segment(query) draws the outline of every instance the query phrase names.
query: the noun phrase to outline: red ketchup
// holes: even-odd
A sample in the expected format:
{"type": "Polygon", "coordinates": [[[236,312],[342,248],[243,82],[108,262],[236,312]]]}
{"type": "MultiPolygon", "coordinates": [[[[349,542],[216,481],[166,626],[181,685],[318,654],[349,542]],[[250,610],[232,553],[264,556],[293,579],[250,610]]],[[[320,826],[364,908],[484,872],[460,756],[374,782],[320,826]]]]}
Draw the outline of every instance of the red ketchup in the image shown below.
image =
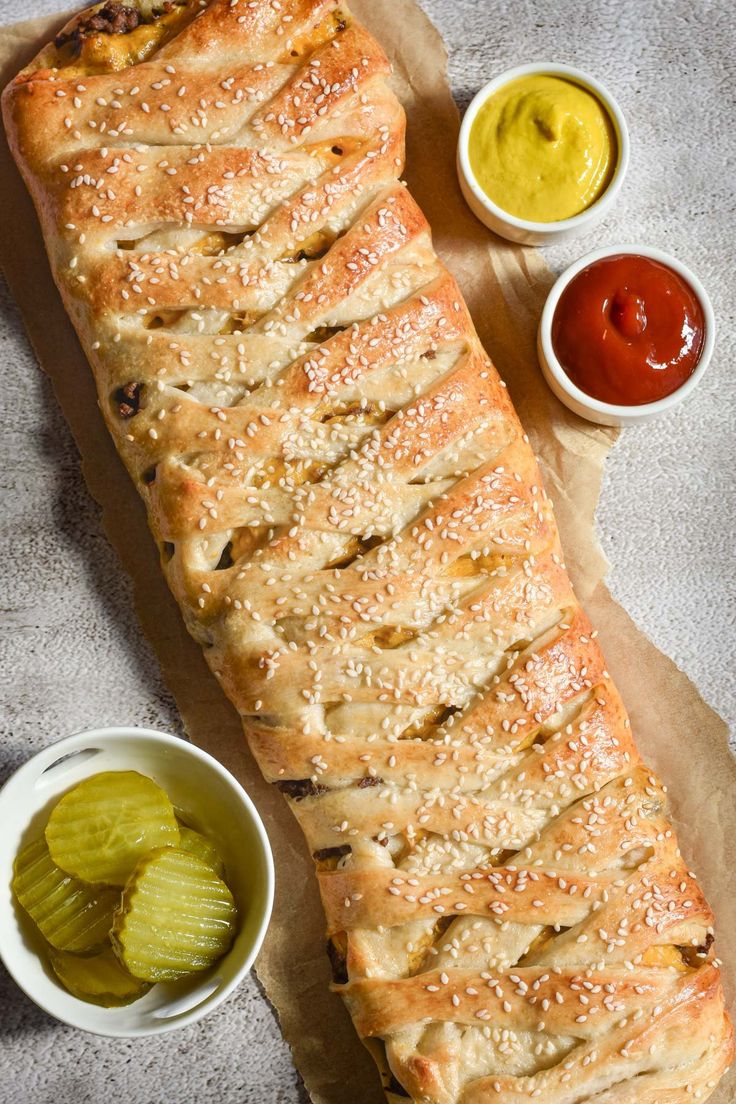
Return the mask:
{"type": "Polygon", "coordinates": [[[684,279],[668,266],[644,256],[622,254],[597,260],[574,277],[560,297],[552,322],[552,345],[559,362],[572,382],[589,396],[611,404],[630,406],[654,402],[676,391],[693,372],[703,349],[705,322],[699,299],[684,279]]]}

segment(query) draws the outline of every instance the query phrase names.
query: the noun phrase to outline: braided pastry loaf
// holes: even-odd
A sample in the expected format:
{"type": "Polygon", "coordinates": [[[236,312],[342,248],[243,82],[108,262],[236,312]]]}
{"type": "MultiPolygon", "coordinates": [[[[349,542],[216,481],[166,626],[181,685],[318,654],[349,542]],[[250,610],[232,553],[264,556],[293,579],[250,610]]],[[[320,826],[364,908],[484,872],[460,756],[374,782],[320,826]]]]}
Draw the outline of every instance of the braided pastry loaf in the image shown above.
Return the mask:
{"type": "Polygon", "coordinates": [[[96,374],[101,410],[148,510],[168,581],[213,671],[242,715],[249,743],[265,775],[285,793],[313,852],[326,913],[335,981],[381,1071],[389,1100],[449,1104],[540,1100],[544,1104],[671,1104],[707,1098],[730,1059],[731,1034],[711,946],[713,916],[680,852],[665,813],[664,789],[639,760],[623,706],[564,570],[552,515],[533,456],[501,382],[480,345],[457,285],[434,253],[426,220],[398,178],[403,164],[404,113],[386,83],[390,66],[378,45],[337,0],[175,0],[157,9],[143,1],[100,5],[76,18],[5,90],[4,113],[13,148],[40,215],[54,276],[96,374]]]}

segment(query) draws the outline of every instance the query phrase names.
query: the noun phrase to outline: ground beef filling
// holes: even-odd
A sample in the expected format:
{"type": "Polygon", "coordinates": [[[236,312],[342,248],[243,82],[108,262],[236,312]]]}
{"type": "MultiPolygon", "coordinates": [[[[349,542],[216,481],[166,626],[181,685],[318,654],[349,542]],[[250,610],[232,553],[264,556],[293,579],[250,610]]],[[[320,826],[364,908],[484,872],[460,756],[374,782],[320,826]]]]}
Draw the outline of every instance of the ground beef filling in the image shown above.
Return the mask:
{"type": "Polygon", "coordinates": [[[143,22],[140,11],[136,8],[125,5],[114,0],[110,0],[103,7],[78,23],[72,29],[57,34],[54,45],[58,48],[70,43],[76,51],[80,51],[84,39],[99,34],[127,34],[134,30],[143,22]]]}
{"type": "Polygon", "coordinates": [[[130,382],[117,390],[115,394],[115,399],[117,403],[119,416],[126,419],[132,417],[138,413],[143,385],[139,383],[130,382]]]}
{"type": "Polygon", "coordinates": [[[278,789],[289,797],[297,801],[303,800],[306,797],[313,797],[320,796],[328,791],[326,787],[314,782],[310,779],[300,779],[296,780],[281,780],[276,783],[278,789]]]}

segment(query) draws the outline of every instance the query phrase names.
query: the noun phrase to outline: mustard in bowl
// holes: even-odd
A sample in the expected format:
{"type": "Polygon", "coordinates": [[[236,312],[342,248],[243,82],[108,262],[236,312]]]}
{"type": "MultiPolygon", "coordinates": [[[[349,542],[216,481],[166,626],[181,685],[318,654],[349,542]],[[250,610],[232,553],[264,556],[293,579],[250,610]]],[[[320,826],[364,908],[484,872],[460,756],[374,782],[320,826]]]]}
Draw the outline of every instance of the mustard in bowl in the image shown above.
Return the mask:
{"type": "Polygon", "coordinates": [[[478,218],[502,236],[514,241],[532,244],[573,236],[603,217],[618,193],[628,164],[629,148],[628,131],[619,106],[601,84],[587,74],[565,65],[543,64],[523,66],[507,71],[481,89],[469,107],[462,124],[458,148],[458,174],[465,199],[478,218]]]}

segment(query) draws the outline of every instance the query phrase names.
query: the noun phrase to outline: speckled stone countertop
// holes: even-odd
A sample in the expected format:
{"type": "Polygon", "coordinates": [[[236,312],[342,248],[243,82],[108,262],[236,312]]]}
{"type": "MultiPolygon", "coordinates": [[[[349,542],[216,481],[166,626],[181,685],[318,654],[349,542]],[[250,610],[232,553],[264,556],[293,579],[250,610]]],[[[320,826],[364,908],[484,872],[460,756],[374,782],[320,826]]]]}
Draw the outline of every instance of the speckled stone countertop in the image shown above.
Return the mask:
{"type": "MultiPolygon", "coordinates": [[[[531,60],[567,61],[597,74],[620,100],[632,133],[632,163],[621,199],[607,222],[588,236],[546,251],[555,271],[597,245],[634,242],[661,246],[691,265],[709,288],[720,327],[717,357],[690,404],[660,422],[623,432],[608,461],[598,519],[603,546],[613,566],[609,581],[614,594],[651,638],[689,674],[709,702],[732,722],[736,719],[736,690],[733,679],[736,422],[733,385],[736,215],[733,183],[736,160],[736,29],[728,0],[477,0],[421,0],[447,42],[452,88],[462,108],[485,80],[505,67],[531,60]]],[[[38,369],[13,303],[0,283],[0,387],[5,407],[0,460],[4,497],[2,561],[5,590],[2,653],[7,691],[2,725],[1,778],[47,742],[82,728],[124,723],[181,731],[177,711],[132,612],[129,585],[102,533],[97,508],[84,489],[77,452],[46,380],[38,369]]],[[[127,1104],[295,1104],[305,1099],[273,1015],[252,977],[208,1019],[172,1035],[137,1041],[99,1039],[64,1028],[34,1007],[0,969],[0,1096],[6,1104],[99,1104],[117,1099],[127,1104]]],[[[69,8],[70,0],[0,0],[0,18],[4,24],[69,8]]]]}

